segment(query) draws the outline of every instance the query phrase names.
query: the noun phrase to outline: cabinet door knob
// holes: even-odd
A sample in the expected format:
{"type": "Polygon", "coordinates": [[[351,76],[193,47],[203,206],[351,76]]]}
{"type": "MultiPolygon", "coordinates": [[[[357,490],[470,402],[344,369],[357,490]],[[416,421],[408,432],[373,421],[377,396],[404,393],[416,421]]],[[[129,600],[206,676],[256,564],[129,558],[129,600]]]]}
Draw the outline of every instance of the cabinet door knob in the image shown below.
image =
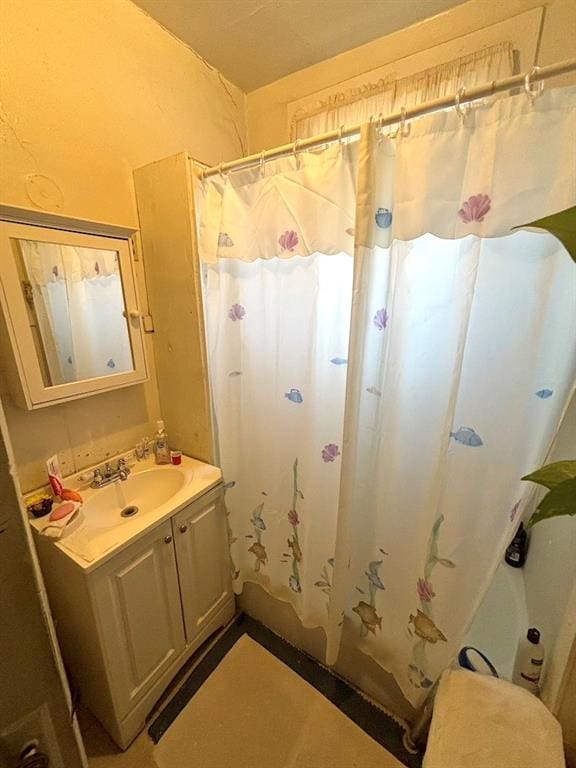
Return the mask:
{"type": "Polygon", "coordinates": [[[141,314],[137,309],[133,308],[132,309],[123,311],[123,315],[125,318],[129,317],[133,319],[137,319],[141,317],[141,314]]]}
{"type": "Polygon", "coordinates": [[[164,537],[164,541],[166,544],[170,544],[172,541],[172,537],[171,535],[167,535],[164,537]]]}
{"type": "Polygon", "coordinates": [[[182,524],[179,526],[179,530],[183,535],[188,529],[188,525],[186,524],[182,524]]]}

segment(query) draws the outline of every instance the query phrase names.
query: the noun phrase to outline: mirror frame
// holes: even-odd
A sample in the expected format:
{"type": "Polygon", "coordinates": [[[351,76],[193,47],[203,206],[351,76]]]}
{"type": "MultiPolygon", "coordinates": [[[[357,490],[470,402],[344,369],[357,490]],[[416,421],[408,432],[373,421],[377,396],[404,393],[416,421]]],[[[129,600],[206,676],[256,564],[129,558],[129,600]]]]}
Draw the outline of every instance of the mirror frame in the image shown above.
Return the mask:
{"type": "MultiPolygon", "coordinates": [[[[16,403],[31,410],[88,396],[148,381],[148,368],[146,358],[142,323],[132,259],[134,246],[133,237],[115,237],[65,229],[60,222],[58,226],[48,228],[34,224],[0,220],[0,299],[20,385],[19,392],[12,391],[16,403]],[[29,317],[14,256],[12,239],[36,240],[51,243],[118,251],[119,260],[134,370],[127,372],[112,373],[105,376],[49,386],[44,383],[41,367],[29,322],[29,317]]],[[[107,225],[99,225],[100,230],[107,225]]]]}

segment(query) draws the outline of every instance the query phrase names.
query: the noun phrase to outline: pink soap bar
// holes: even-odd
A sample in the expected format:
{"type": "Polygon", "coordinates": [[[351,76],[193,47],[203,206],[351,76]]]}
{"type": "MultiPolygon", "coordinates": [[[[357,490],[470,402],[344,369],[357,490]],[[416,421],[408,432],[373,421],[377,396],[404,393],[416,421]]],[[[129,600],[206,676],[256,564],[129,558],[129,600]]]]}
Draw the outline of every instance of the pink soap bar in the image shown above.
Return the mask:
{"type": "Polygon", "coordinates": [[[50,515],[49,520],[52,521],[57,521],[69,515],[77,508],[77,504],[69,501],[61,504],[54,509],[50,515]]]}

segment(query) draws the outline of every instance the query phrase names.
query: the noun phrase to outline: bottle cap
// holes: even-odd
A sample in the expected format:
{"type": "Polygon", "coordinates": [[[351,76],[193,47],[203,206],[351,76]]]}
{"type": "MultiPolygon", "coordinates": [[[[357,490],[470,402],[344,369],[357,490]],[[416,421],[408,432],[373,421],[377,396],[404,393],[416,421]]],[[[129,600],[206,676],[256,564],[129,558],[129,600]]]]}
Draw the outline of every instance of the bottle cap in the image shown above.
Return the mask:
{"type": "Polygon", "coordinates": [[[165,427],[164,420],[160,419],[161,420],[157,420],[157,428],[159,432],[164,431],[165,427]]]}
{"type": "Polygon", "coordinates": [[[538,644],[540,640],[540,633],[538,629],[534,628],[530,628],[527,633],[527,638],[530,642],[534,644],[538,644]]]}

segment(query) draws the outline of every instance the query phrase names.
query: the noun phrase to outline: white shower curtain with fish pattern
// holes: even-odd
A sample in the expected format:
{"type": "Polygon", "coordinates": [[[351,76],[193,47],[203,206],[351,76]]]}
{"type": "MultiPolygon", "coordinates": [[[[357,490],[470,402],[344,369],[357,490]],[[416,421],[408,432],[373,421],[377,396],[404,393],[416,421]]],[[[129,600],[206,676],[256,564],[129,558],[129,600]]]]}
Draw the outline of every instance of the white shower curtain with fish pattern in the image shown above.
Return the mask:
{"type": "Polygon", "coordinates": [[[346,145],[317,153],[304,153],[209,181],[204,187],[200,220],[200,248],[206,268],[205,299],[209,361],[220,462],[224,471],[234,587],[240,593],[246,581],[257,583],[276,597],[291,602],[306,627],[327,625],[327,588],[314,586],[321,581],[328,585],[335,545],[352,287],[357,146],[346,145]]]}
{"type": "Polygon", "coordinates": [[[548,92],[534,101],[523,94],[476,106],[463,117],[452,110],[405,125],[394,139],[381,137],[367,124],[358,143],[268,163],[267,167],[205,182],[200,227],[201,254],[206,262],[206,308],[210,369],[221,462],[224,471],[235,589],[240,592],[247,581],[258,583],[276,597],[290,602],[305,626],[324,626],[328,637],[328,663],[335,663],[344,622],[361,649],[394,675],[406,698],[416,706],[455,655],[519,520],[528,513],[531,487],[519,479],[543,462],[573,391],[576,372],[576,268],[561,243],[550,235],[512,228],[576,204],[576,88],[548,92]]]}

